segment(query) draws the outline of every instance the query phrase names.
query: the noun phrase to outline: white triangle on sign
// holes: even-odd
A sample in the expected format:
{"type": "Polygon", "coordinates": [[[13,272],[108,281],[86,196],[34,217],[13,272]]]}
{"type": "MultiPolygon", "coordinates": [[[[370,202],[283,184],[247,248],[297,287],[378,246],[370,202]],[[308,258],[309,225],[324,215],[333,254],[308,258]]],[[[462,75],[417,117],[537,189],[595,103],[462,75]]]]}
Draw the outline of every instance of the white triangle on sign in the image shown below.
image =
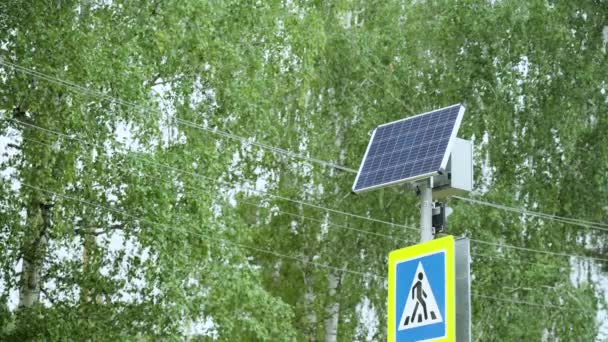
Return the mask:
{"type": "Polygon", "coordinates": [[[443,322],[443,318],[440,311],[434,296],[422,264],[419,262],[412,282],[401,318],[399,323],[398,330],[404,330],[418,327],[436,323],[443,322]]]}

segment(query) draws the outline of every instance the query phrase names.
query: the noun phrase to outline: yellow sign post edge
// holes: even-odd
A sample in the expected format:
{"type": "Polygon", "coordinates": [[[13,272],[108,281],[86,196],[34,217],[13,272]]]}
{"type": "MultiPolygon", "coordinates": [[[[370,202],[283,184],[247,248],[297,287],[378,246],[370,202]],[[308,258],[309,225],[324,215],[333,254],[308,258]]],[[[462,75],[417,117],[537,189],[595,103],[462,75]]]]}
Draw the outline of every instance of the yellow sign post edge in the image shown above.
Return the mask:
{"type": "Polygon", "coordinates": [[[434,342],[455,342],[455,269],[454,246],[454,236],[447,236],[442,238],[433,240],[397,250],[395,250],[389,253],[388,294],[388,330],[387,332],[388,342],[395,342],[395,332],[396,334],[395,319],[396,311],[395,304],[396,288],[395,279],[396,263],[402,261],[433,253],[439,251],[445,251],[446,275],[446,315],[445,319],[446,325],[446,337],[431,340],[434,342]]]}

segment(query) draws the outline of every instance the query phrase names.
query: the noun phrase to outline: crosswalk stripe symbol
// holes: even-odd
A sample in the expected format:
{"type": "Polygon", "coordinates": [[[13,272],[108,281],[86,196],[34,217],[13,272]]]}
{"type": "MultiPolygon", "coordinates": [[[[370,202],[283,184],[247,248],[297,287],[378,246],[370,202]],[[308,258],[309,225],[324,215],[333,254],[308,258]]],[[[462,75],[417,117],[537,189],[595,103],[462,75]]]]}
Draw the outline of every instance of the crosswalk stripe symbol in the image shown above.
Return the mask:
{"type": "Polygon", "coordinates": [[[443,319],[427,277],[421,262],[419,262],[409,290],[408,295],[398,328],[398,330],[403,330],[410,329],[431,324],[443,322],[443,319]]]}

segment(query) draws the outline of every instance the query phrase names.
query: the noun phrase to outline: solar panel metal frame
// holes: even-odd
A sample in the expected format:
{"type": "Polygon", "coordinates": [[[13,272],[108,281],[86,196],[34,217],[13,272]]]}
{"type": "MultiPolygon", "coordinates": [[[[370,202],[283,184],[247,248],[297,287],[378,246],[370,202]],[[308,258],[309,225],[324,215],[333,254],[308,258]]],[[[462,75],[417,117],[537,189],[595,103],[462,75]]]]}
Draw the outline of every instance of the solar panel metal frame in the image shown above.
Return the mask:
{"type": "Polygon", "coordinates": [[[375,128],[373,132],[357,174],[355,181],[352,187],[352,191],[355,193],[360,193],[384,187],[406,183],[410,183],[437,175],[445,170],[459,129],[465,112],[465,108],[461,103],[456,104],[433,110],[380,125],[375,128]],[[394,124],[403,121],[409,120],[443,110],[456,106],[460,107],[445,150],[439,170],[402,179],[400,179],[389,182],[378,184],[363,188],[355,189],[364,166],[368,156],[369,151],[372,145],[377,130],[381,127],[394,124]]]}

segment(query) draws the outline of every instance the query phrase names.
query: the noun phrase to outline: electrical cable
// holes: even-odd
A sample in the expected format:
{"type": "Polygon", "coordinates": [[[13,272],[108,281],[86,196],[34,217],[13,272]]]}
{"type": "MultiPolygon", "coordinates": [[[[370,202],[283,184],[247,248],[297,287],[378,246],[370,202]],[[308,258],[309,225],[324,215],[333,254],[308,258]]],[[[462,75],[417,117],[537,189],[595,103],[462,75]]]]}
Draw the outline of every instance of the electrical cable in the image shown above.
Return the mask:
{"type": "MultiPolygon", "coordinates": [[[[357,228],[341,225],[334,223],[328,222],[307,216],[284,211],[280,210],[274,210],[271,212],[276,212],[277,214],[289,216],[322,224],[327,224],[334,227],[354,231],[363,234],[376,236],[392,240],[398,240],[407,243],[412,243],[406,239],[375,232],[373,232],[357,228]]],[[[554,265],[535,262],[521,261],[518,262],[534,265],[541,267],[550,268],[562,269],[563,266],[554,265]]],[[[168,180],[161,177],[153,176],[145,171],[139,170],[129,167],[129,170],[140,172],[148,178],[163,182],[167,182],[168,180]]],[[[505,258],[508,256],[502,255],[489,255],[472,252],[470,255],[485,258],[505,258]]],[[[239,203],[257,207],[263,209],[271,209],[259,204],[253,203],[254,202],[240,200],[239,203]]],[[[23,138],[23,140],[53,148],[53,145],[35,140],[30,138],[23,138]]],[[[181,185],[185,188],[191,191],[184,191],[184,193],[192,194],[192,191],[197,190],[195,187],[185,185],[181,185]]],[[[86,156],[85,158],[92,160],[92,156],[86,156]]],[[[583,257],[579,255],[569,255],[573,257],[583,257]]]]}
{"type": "Polygon", "coordinates": [[[506,206],[485,201],[479,200],[458,196],[451,196],[453,198],[464,201],[474,204],[481,205],[525,215],[533,216],[556,221],[558,222],[590,228],[604,231],[608,231],[608,224],[598,222],[586,221],[587,220],[569,218],[527,210],[525,209],[506,206]]]}
{"type": "MultiPolygon", "coordinates": [[[[397,224],[390,222],[362,216],[354,214],[320,206],[310,203],[264,192],[250,187],[244,189],[271,197],[292,202],[322,210],[339,214],[386,224],[407,229],[418,230],[420,229],[410,226],[397,224]]],[[[556,252],[528,248],[499,243],[495,243],[471,238],[470,240],[477,243],[495,246],[501,248],[506,248],[537,253],[566,257],[571,257],[602,261],[608,261],[608,259],[556,252]]],[[[184,174],[188,174],[194,177],[200,178],[224,184],[231,185],[231,183],[214,179],[210,177],[196,173],[184,170],[162,163],[154,162],[136,155],[131,157],[133,157],[149,164],[167,169],[184,174]]],[[[60,136],[77,141],[86,145],[93,146],[101,149],[102,147],[79,138],[73,137],[64,133],[59,132],[13,119],[6,119],[34,129],[39,129],[55,135],[60,136]]]]}
{"type": "MultiPolygon", "coordinates": [[[[475,265],[475,261],[479,261],[485,259],[493,259],[491,260],[499,259],[503,260],[509,257],[509,262],[512,266],[513,259],[506,255],[496,254],[498,255],[493,255],[483,254],[475,252],[470,252],[471,257],[473,258],[473,263],[470,265],[475,265]]],[[[517,264],[522,266],[527,265],[531,265],[536,266],[542,268],[564,270],[567,268],[564,266],[544,263],[540,262],[521,260],[516,260],[517,264]]]]}
{"type": "Polygon", "coordinates": [[[282,148],[276,147],[263,143],[255,142],[250,139],[227,132],[208,128],[190,121],[184,120],[176,117],[175,121],[187,126],[205,131],[235,140],[239,140],[244,144],[250,144],[265,149],[281,154],[294,158],[301,159],[328,167],[356,174],[357,170],[336,164],[312,157],[308,157],[282,148]]]}
{"type": "MultiPolygon", "coordinates": [[[[87,88],[68,81],[39,72],[33,69],[5,61],[4,59],[0,58],[0,64],[26,74],[69,88],[83,94],[96,97],[100,97],[125,106],[152,111],[163,114],[160,110],[152,107],[141,105],[127,101],[96,91],[87,88]]],[[[184,125],[209,132],[218,135],[252,145],[291,157],[304,160],[340,170],[356,174],[357,170],[312,157],[308,157],[282,148],[272,146],[268,144],[255,142],[251,139],[227,132],[202,126],[193,122],[177,118],[176,121],[184,125]]],[[[608,224],[577,219],[569,218],[526,210],[458,196],[451,197],[476,204],[489,206],[504,210],[548,219],[563,223],[601,230],[608,231],[608,224]]]]}
{"type": "Polygon", "coordinates": [[[541,250],[530,248],[516,246],[507,244],[497,243],[481,240],[470,238],[470,241],[481,244],[495,246],[495,247],[512,249],[516,250],[523,251],[538,253],[550,255],[564,257],[570,257],[584,259],[599,261],[608,261],[608,258],[592,257],[566,253],[549,251],[545,250],[541,250]]]}
{"type": "MultiPolygon", "coordinates": [[[[310,157],[281,148],[272,146],[268,144],[253,141],[253,139],[241,136],[214,128],[209,128],[184,119],[177,118],[175,121],[181,124],[227,138],[240,141],[242,143],[249,144],[277,153],[285,155],[289,157],[303,160],[351,173],[358,173],[355,169],[322,160],[314,157],[310,157]]],[[[100,97],[109,101],[125,106],[142,110],[155,112],[161,115],[164,115],[159,109],[123,100],[119,98],[86,88],[71,82],[67,81],[12,63],[6,61],[0,58],[0,64],[18,71],[71,89],[82,94],[95,97],[100,97]]]]}
{"type": "MultiPolygon", "coordinates": [[[[404,242],[409,244],[413,242],[407,240],[407,239],[371,231],[364,230],[359,228],[351,227],[321,220],[307,216],[280,210],[273,210],[260,204],[248,201],[239,200],[240,203],[256,207],[262,209],[267,209],[271,211],[271,213],[275,213],[318,223],[322,225],[324,224],[341,229],[350,230],[362,234],[370,235],[385,238],[391,240],[395,240],[404,242]]],[[[138,172],[142,174],[147,178],[162,182],[170,182],[170,180],[160,177],[156,177],[145,171],[135,169],[131,167],[128,167],[129,171],[138,172]]],[[[53,148],[53,145],[29,138],[22,138],[22,140],[41,145],[53,148]]],[[[189,191],[183,191],[183,193],[192,195],[198,189],[194,187],[186,185],[180,185],[185,189],[191,190],[189,191]]],[[[93,161],[93,156],[88,155],[83,158],[93,161]]]]}
{"type": "MultiPolygon", "coordinates": [[[[32,69],[26,68],[0,59],[0,64],[10,67],[14,69],[51,82],[75,89],[84,94],[103,97],[117,103],[148,110],[153,110],[160,113],[157,109],[136,104],[121,100],[102,93],[93,91],[84,87],[38,72],[32,69]]],[[[280,199],[289,201],[323,210],[357,218],[404,228],[419,230],[413,227],[367,217],[320,206],[302,201],[285,198],[277,195],[267,194],[266,195],[280,199]]],[[[502,248],[509,248],[519,250],[524,250],[558,256],[586,258],[595,260],[608,261],[608,259],[576,255],[542,250],[536,250],[528,248],[502,244],[493,243],[481,240],[471,239],[471,241],[489,245],[493,245],[502,248]]],[[[185,173],[205,178],[205,176],[174,168],[170,166],[160,164],[165,167],[185,173]]],[[[558,217],[545,214],[535,213],[527,210],[528,214],[534,213],[544,218],[555,219],[558,217]]],[[[230,137],[244,139],[241,141],[250,141],[246,138],[242,137],[226,132],[221,132],[227,134],[226,137],[230,137]]],[[[47,131],[73,139],[73,137],[47,129],[47,131]]],[[[35,126],[18,120],[8,119],[26,125],[35,126]]],[[[453,196],[457,199],[475,201],[458,196],[453,196]]],[[[191,122],[187,122],[201,129],[203,127],[191,122]]],[[[210,132],[216,132],[216,130],[205,128],[210,132]]],[[[259,190],[253,189],[249,191],[260,192],[259,190]]],[[[36,126],[39,129],[43,128],[36,126]]],[[[344,170],[349,168],[342,168],[344,170]]],[[[355,170],[349,169],[355,172],[355,170]]],[[[488,202],[486,204],[492,204],[488,202]]],[[[493,204],[495,206],[500,206],[493,204]]]]}
{"type": "MultiPolygon", "coordinates": [[[[387,277],[376,273],[355,271],[345,267],[341,268],[326,264],[320,263],[297,257],[243,244],[226,239],[212,237],[198,233],[192,230],[176,230],[174,226],[153,221],[133,215],[128,212],[71,196],[57,193],[58,192],[42,188],[25,183],[21,183],[21,185],[37,191],[43,192],[50,194],[69,200],[81,203],[95,208],[117,213],[136,221],[144,222],[157,227],[162,227],[185,234],[191,234],[196,235],[205,240],[227,243],[244,248],[275,256],[279,258],[288,259],[298,261],[318,267],[330,269],[335,271],[347,273],[364,277],[373,277],[383,280],[387,277]]],[[[497,297],[484,295],[473,291],[470,296],[521,305],[525,305],[546,308],[553,308],[565,311],[583,311],[588,312],[588,310],[582,310],[566,308],[562,305],[548,304],[542,304],[519,300],[501,298],[497,297]]]]}
{"type": "Polygon", "coordinates": [[[93,202],[87,200],[83,200],[72,196],[61,194],[55,191],[45,189],[26,183],[21,182],[21,185],[37,191],[57,196],[58,197],[77,202],[93,207],[122,215],[136,221],[143,222],[154,226],[161,227],[182,233],[196,235],[205,240],[227,243],[244,248],[249,249],[267,254],[274,255],[278,257],[302,262],[316,266],[361,276],[369,276],[378,277],[382,279],[386,278],[376,274],[365,272],[354,271],[347,268],[342,268],[316,262],[297,257],[239,243],[228,239],[210,237],[210,236],[201,234],[191,230],[177,230],[175,226],[165,224],[136,216],[126,211],[106,206],[93,202]]]}
{"type": "MultiPolygon", "coordinates": [[[[337,228],[349,230],[364,234],[376,236],[394,240],[400,240],[407,243],[410,243],[410,241],[396,237],[376,232],[367,231],[365,230],[332,223],[327,223],[329,225],[337,228]]],[[[280,214],[298,218],[315,222],[322,224],[326,223],[324,221],[310,217],[280,210],[275,211],[280,214]]],[[[562,269],[564,267],[562,266],[553,265],[535,262],[519,261],[522,263],[537,265],[541,267],[562,269]]],[[[169,181],[161,177],[155,177],[145,171],[129,168],[129,170],[140,172],[149,178],[164,182],[169,181]]],[[[486,255],[472,252],[471,256],[479,256],[487,258],[505,258],[508,256],[502,255],[486,255]]],[[[24,140],[43,145],[49,147],[53,147],[53,145],[35,140],[30,138],[22,138],[24,140]]],[[[238,202],[264,209],[269,209],[261,205],[246,201],[238,202]]],[[[564,256],[579,258],[586,258],[585,256],[570,254],[565,254],[564,256]]],[[[181,185],[185,188],[192,190],[189,192],[185,192],[192,194],[192,191],[197,189],[191,186],[181,185]]],[[[484,243],[485,241],[471,239],[471,241],[484,243]]],[[[534,250],[536,252],[534,253],[543,252],[542,250],[534,250]]],[[[501,246],[507,248],[511,248],[515,246],[501,246]]],[[[91,155],[84,158],[92,159],[91,155]]],[[[204,179],[213,180],[209,177],[204,179]]]]}
{"type": "Polygon", "coordinates": [[[514,304],[518,305],[525,305],[543,308],[550,308],[557,309],[561,311],[584,312],[589,313],[589,310],[580,309],[572,308],[568,308],[563,305],[537,303],[515,299],[509,299],[492,296],[484,295],[479,293],[473,292],[471,295],[478,298],[489,299],[489,300],[505,302],[514,304]]]}
{"type": "MultiPolygon", "coordinates": [[[[298,204],[333,213],[373,222],[401,228],[415,230],[419,231],[419,229],[413,226],[404,225],[351,213],[321,206],[308,202],[268,193],[251,187],[244,187],[244,190],[253,192],[281,200],[287,201],[298,204]]],[[[137,155],[126,155],[128,156],[158,167],[160,167],[184,174],[190,175],[194,177],[208,180],[227,185],[233,185],[229,182],[218,180],[208,176],[203,175],[199,173],[183,170],[164,163],[155,162],[137,155]]],[[[33,129],[37,129],[45,132],[79,142],[82,144],[89,146],[93,146],[103,150],[103,147],[94,143],[88,142],[81,138],[76,134],[74,136],[52,130],[18,120],[9,118],[8,120],[33,129]]]]}

